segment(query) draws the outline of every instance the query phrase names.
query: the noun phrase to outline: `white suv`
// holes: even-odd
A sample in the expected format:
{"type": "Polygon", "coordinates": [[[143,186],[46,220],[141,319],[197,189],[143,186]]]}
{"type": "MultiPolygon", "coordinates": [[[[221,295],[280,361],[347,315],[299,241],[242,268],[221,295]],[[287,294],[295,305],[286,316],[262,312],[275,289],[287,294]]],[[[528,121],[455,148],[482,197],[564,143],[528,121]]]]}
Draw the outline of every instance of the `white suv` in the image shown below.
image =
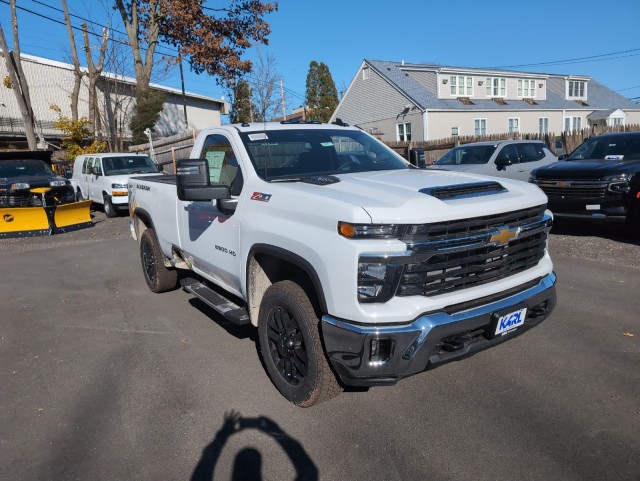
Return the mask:
{"type": "Polygon", "coordinates": [[[517,140],[500,140],[477,142],[461,145],[451,150],[435,162],[431,168],[469,172],[485,175],[527,181],[532,170],[547,164],[557,161],[556,157],[542,141],[517,140]]]}
{"type": "Polygon", "coordinates": [[[78,200],[89,199],[102,206],[107,217],[115,217],[119,210],[128,209],[128,192],[127,187],[128,179],[131,175],[154,174],[159,172],[157,165],[146,155],[126,153],[99,153],[80,155],[75,159],[71,181],[78,200]]]}

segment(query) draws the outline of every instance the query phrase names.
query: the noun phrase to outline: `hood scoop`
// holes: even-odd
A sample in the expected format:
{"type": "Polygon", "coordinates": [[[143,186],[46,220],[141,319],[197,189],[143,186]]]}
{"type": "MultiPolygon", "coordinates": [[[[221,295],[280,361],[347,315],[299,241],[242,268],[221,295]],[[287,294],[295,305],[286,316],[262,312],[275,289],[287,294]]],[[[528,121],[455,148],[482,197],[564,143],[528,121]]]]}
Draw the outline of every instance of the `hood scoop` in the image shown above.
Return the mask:
{"type": "Polygon", "coordinates": [[[426,194],[441,200],[448,200],[497,194],[500,193],[507,192],[507,189],[502,186],[499,182],[492,181],[488,182],[484,182],[455,185],[420,189],[419,192],[426,194]]]}
{"type": "Polygon", "coordinates": [[[317,185],[328,185],[340,182],[340,179],[337,177],[329,175],[325,176],[314,176],[302,177],[299,182],[302,182],[317,185]]]}

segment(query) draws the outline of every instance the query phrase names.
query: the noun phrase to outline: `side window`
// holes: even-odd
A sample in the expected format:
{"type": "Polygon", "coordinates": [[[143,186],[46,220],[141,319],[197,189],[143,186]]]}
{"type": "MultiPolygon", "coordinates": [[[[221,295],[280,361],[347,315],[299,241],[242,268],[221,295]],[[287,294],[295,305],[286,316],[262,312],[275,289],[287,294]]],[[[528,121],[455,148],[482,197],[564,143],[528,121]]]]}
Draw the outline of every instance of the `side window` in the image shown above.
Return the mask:
{"type": "Polygon", "coordinates": [[[518,148],[520,160],[521,163],[539,161],[545,157],[544,146],[543,144],[533,143],[526,143],[522,144],[518,144],[518,148]]]}
{"type": "Polygon", "coordinates": [[[213,184],[220,184],[230,186],[232,195],[239,195],[242,189],[242,174],[232,147],[229,140],[225,136],[218,134],[208,135],[205,141],[199,158],[208,160],[210,181],[213,184]]]}
{"type": "Polygon", "coordinates": [[[501,151],[498,154],[496,160],[501,159],[509,160],[513,164],[519,163],[518,154],[517,150],[515,145],[511,144],[503,147],[501,151]]]}
{"type": "Polygon", "coordinates": [[[86,174],[88,171],[88,167],[91,161],[91,159],[89,158],[84,158],[81,160],[82,164],[82,171],[81,169],[82,174],[86,174]]]}
{"type": "Polygon", "coordinates": [[[93,172],[95,174],[102,175],[102,172],[101,159],[95,157],[93,167],[94,165],[93,172]]]}

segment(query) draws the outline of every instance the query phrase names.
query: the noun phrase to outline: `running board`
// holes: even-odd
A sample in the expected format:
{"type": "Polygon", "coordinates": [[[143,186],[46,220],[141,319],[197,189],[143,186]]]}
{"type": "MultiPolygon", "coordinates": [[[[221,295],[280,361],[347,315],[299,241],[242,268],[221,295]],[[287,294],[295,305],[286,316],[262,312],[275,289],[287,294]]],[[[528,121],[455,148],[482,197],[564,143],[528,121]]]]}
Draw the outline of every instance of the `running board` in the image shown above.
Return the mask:
{"type": "Polygon", "coordinates": [[[249,324],[250,320],[246,309],[241,307],[196,279],[190,278],[181,280],[182,288],[186,291],[191,293],[222,315],[229,321],[237,325],[242,325],[249,324]]]}

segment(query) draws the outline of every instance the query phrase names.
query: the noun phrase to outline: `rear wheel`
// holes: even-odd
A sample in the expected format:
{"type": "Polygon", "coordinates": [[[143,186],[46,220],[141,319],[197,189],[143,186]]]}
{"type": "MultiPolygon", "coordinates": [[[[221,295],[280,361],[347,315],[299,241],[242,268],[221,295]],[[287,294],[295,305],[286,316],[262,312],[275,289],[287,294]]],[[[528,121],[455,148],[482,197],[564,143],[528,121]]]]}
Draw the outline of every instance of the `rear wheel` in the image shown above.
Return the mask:
{"type": "Polygon", "coordinates": [[[140,240],[140,252],[143,271],[146,281],[151,291],[157,293],[165,292],[177,288],[178,284],[178,272],[174,269],[168,269],[164,264],[164,257],[161,250],[154,230],[150,228],[144,231],[140,240]]]}
{"type": "Polygon", "coordinates": [[[269,376],[276,387],[285,398],[301,407],[307,407],[331,399],[340,393],[341,389],[323,351],[319,330],[319,320],[306,293],[298,284],[288,280],[275,283],[269,287],[265,293],[260,307],[258,329],[260,351],[269,376]]]}
{"type": "Polygon", "coordinates": [[[112,203],[111,198],[109,195],[105,194],[103,197],[104,204],[104,210],[105,214],[108,218],[112,218],[117,216],[117,212],[114,207],[112,203]]]}

